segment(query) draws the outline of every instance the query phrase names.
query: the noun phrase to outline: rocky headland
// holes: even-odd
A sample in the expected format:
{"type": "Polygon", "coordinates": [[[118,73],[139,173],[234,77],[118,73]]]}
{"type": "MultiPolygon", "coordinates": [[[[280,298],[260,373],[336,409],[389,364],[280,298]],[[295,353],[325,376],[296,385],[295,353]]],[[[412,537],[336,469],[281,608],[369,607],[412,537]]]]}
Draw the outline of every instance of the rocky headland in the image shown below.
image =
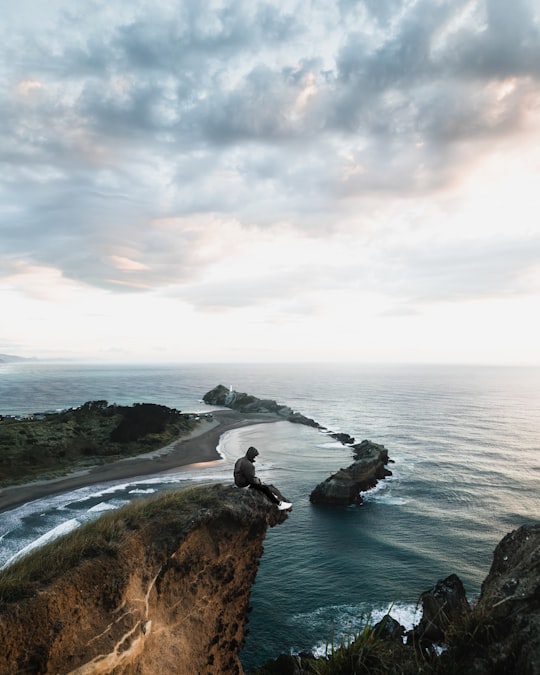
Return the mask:
{"type": "Polygon", "coordinates": [[[318,484],[310,495],[310,502],[317,504],[341,505],[362,504],[363,500],[361,493],[375,487],[379,480],[393,474],[386,466],[390,462],[386,448],[382,445],[364,439],[361,443],[351,445],[355,461],[346,468],[342,468],[324,481],[318,484]]]}
{"type": "Polygon", "coordinates": [[[476,603],[469,603],[459,575],[453,574],[420,595],[422,616],[418,625],[408,632],[390,614],[377,624],[367,628],[358,627],[356,637],[348,644],[336,648],[326,657],[315,658],[312,654],[282,655],[254,671],[251,675],[304,675],[312,673],[331,675],[350,675],[357,673],[404,675],[540,675],[540,524],[523,526],[506,535],[495,549],[491,568],[482,585],[480,595],[476,603]]]}
{"type": "Polygon", "coordinates": [[[385,467],[390,461],[386,448],[382,445],[366,440],[356,444],[353,436],[342,432],[331,432],[318,422],[271,399],[261,399],[249,394],[235,391],[219,385],[203,395],[203,401],[208,404],[226,407],[244,413],[256,413],[273,415],[293,423],[303,424],[319,430],[352,449],[354,461],[350,466],[335,473],[315,487],[310,496],[310,501],[317,504],[340,505],[363,504],[361,493],[375,487],[379,480],[393,474],[385,467]]]}
{"type": "Polygon", "coordinates": [[[117,675],[169,673],[217,675],[243,673],[238,654],[243,644],[251,587],[255,579],[267,529],[284,522],[288,516],[255,491],[217,485],[165,493],[155,499],[141,501],[103,516],[0,571],[0,633],[2,637],[0,673],[113,674],[117,675]]]}
{"type": "Polygon", "coordinates": [[[280,404],[271,399],[261,399],[249,394],[235,391],[220,384],[208,392],[203,396],[203,400],[206,404],[222,406],[244,413],[253,413],[277,415],[281,419],[294,423],[302,424],[322,430],[326,429],[314,420],[298,412],[294,411],[288,406],[280,404]]]}
{"type": "MultiPolygon", "coordinates": [[[[251,588],[256,576],[267,528],[283,523],[288,516],[254,491],[216,485],[168,492],[105,515],[17,561],[0,572],[0,632],[3,644],[0,654],[0,673],[56,673],[60,675],[152,675],[166,673],[217,675],[244,673],[239,657],[244,640],[251,588]]],[[[393,675],[444,675],[454,673],[477,675],[540,675],[540,525],[522,527],[505,536],[495,550],[493,562],[476,603],[469,603],[459,577],[455,573],[421,595],[422,619],[409,633],[390,615],[368,629],[358,626],[357,637],[345,646],[334,648],[329,656],[283,655],[253,671],[251,675],[386,673],[393,675]]]]}
{"type": "Polygon", "coordinates": [[[194,416],[162,405],[147,403],[137,403],[131,406],[110,405],[106,400],[87,401],[78,407],[60,411],[36,413],[25,417],[0,416],[0,486],[6,486],[46,477],[59,476],[75,469],[109,463],[119,459],[139,455],[162,447],[190,433],[199,424],[194,416]]]}
{"type": "MultiPolygon", "coordinates": [[[[285,521],[288,513],[278,511],[259,493],[221,485],[171,491],[149,500],[142,500],[106,515],[31,553],[0,571],[0,633],[4,642],[0,655],[0,674],[27,673],[146,675],[158,673],[243,674],[239,656],[244,640],[251,588],[256,575],[267,529],[285,521]]],[[[422,618],[409,633],[390,614],[375,626],[361,628],[350,644],[334,648],[328,658],[286,654],[254,671],[252,675],[285,675],[370,673],[444,675],[540,675],[540,525],[526,525],[508,534],[495,549],[493,563],[475,603],[468,600],[459,577],[454,573],[420,595],[422,618]]],[[[214,412],[162,456],[113,462],[105,467],[108,478],[145,473],[165,469],[184,462],[214,458],[218,438],[226,429],[283,419],[309,425],[351,447],[355,462],[324,481],[324,503],[358,503],[359,495],[387,474],[388,454],[384,446],[366,440],[357,444],[349,434],[331,433],[315,421],[276,403],[231,391],[220,385],[204,396],[207,403],[229,408],[214,412]]],[[[68,479],[86,482],[103,479],[105,474],[95,468],[88,475],[68,479]]],[[[0,497],[13,504],[12,496],[8,488],[0,497]]],[[[57,483],[39,489],[58,490],[57,483]]]]}

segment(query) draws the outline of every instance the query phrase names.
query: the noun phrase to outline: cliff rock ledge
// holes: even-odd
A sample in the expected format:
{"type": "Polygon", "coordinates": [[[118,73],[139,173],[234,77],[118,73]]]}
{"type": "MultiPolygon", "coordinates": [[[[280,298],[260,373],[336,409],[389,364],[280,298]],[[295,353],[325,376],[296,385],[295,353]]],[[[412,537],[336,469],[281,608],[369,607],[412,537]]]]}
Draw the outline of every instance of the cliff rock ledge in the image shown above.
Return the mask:
{"type": "Polygon", "coordinates": [[[135,503],[105,515],[0,571],[0,632],[3,644],[0,654],[0,673],[100,674],[215,673],[244,673],[237,655],[242,648],[251,587],[255,579],[267,529],[288,518],[257,492],[216,485],[168,492],[156,498],[135,503]]]}

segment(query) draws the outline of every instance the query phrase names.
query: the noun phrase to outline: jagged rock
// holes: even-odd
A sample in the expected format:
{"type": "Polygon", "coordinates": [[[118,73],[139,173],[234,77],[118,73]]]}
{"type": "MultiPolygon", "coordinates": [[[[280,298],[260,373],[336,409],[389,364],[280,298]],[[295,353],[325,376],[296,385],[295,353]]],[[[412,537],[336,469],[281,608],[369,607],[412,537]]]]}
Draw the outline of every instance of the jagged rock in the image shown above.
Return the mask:
{"type": "Polygon", "coordinates": [[[462,582],[455,573],[441,581],[438,581],[434,587],[421,595],[422,609],[422,618],[409,637],[409,641],[416,641],[422,643],[430,643],[443,641],[445,637],[445,632],[451,622],[460,618],[470,608],[462,582]]]}
{"type": "Polygon", "coordinates": [[[339,432],[337,433],[330,433],[329,435],[340,442],[344,445],[350,445],[354,444],[355,438],[346,433],[339,432]]]}
{"type": "Polygon", "coordinates": [[[478,613],[486,625],[491,627],[492,641],[486,649],[484,658],[492,672],[518,673],[522,675],[540,675],[540,524],[522,526],[505,536],[495,549],[493,561],[489,574],[483,582],[477,608],[478,613]]]}
{"type": "Polygon", "coordinates": [[[292,410],[290,407],[278,404],[275,400],[267,399],[260,399],[252,395],[228,389],[223,385],[219,384],[203,396],[203,400],[206,404],[227,407],[245,413],[272,413],[277,415],[290,422],[302,424],[316,428],[323,429],[316,421],[292,410]]]}
{"type": "Polygon", "coordinates": [[[388,453],[387,449],[382,445],[369,440],[362,440],[360,443],[352,445],[354,459],[359,460],[371,457],[376,451],[381,459],[385,460],[385,464],[389,462],[388,453]]]}
{"type": "Polygon", "coordinates": [[[386,614],[378,623],[373,626],[373,630],[378,639],[392,641],[402,644],[402,639],[406,631],[404,627],[395,619],[390,614],[386,614]]]}
{"type": "Polygon", "coordinates": [[[355,449],[355,453],[359,458],[348,467],[337,472],[318,485],[312,492],[309,499],[313,503],[336,505],[362,504],[361,492],[371,489],[377,484],[378,480],[392,474],[385,466],[388,461],[388,453],[384,446],[367,441],[362,441],[355,449]]]}
{"type": "Polygon", "coordinates": [[[267,527],[282,523],[288,516],[255,491],[216,485],[169,492],[105,515],[0,572],[0,633],[2,637],[0,673],[51,673],[131,675],[145,673],[202,673],[206,675],[243,674],[238,655],[244,640],[244,626],[267,527]],[[75,557],[71,553],[81,540],[85,544],[75,557]],[[27,572],[32,563],[41,581],[27,572]]]}

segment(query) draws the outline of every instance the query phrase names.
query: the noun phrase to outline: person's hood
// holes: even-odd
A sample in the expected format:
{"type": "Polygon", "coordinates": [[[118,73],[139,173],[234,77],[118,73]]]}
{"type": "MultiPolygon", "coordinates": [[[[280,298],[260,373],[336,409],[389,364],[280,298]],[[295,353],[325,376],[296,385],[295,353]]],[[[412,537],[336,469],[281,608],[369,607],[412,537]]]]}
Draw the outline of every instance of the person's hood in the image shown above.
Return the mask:
{"type": "Polygon", "coordinates": [[[251,446],[252,447],[249,447],[246,453],[246,457],[249,461],[253,462],[255,459],[255,457],[259,455],[258,451],[255,447],[251,446]]]}

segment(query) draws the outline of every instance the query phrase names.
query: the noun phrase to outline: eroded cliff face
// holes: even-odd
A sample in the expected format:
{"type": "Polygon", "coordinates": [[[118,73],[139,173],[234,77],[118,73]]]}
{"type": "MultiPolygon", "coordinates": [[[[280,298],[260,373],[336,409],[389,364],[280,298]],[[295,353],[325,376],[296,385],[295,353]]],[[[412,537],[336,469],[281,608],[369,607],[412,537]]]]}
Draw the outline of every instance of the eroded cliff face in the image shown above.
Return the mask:
{"type": "MultiPolygon", "coordinates": [[[[251,587],[255,579],[267,527],[283,522],[288,517],[255,491],[213,485],[189,490],[187,497],[176,491],[103,517],[111,521],[107,527],[100,523],[101,540],[96,534],[98,526],[90,524],[87,547],[77,561],[45,584],[29,580],[23,589],[31,597],[3,602],[0,608],[0,630],[3,644],[0,653],[0,673],[111,674],[203,674],[243,673],[238,657],[244,639],[244,629],[251,587]]],[[[45,565],[53,559],[42,550],[45,565]]],[[[81,542],[81,529],[74,534],[81,542]]],[[[63,549],[70,550],[69,539],[63,549]]]]}

